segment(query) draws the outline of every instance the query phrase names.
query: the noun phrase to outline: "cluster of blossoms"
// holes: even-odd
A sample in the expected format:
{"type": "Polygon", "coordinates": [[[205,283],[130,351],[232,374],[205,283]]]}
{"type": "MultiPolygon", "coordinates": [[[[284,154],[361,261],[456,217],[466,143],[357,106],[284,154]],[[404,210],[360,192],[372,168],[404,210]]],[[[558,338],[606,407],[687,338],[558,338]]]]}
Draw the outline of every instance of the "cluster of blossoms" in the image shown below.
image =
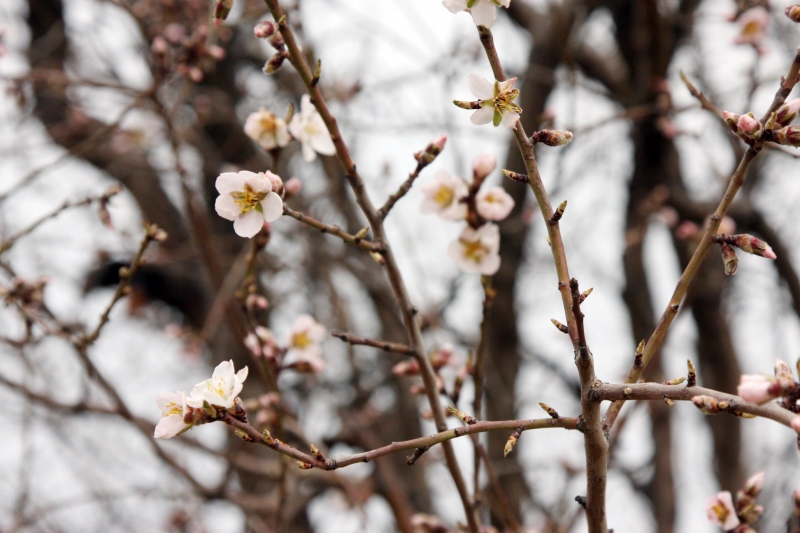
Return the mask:
{"type": "Polygon", "coordinates": [[[448,246],[448,254],[455,259],[460,268],[466,272],[473,272],[489,275],[496,273],[500,266],[499,247],[499,229],[493,222],[504,220],[514,207],[514,201],[500,186],[480,188],[486,178],[496,168],[496,158],[490,154],[482,154],[477,157],[473,166],[473,181],[470,186],[460,178],[449,174],[445,169],[438,169],[433,180],[424,184],[421,188],[425,196],[420,208],[423,213],[435,213],[446,220],[465,220],[467,224],[456,241],[448,246]]]}
{"type": "Polygon", "coordinates": [[[162,412],[162,417],[154,431],[154,438],[171,438],[181,434],[194,426],[221,419],[226,413],[239,419],[244,419],[245,413],[241,400],[238,396],[248,375],[248,367],[235,372],[232,360],[220,363],[215,369],[211,378],[194,386],[190,395],[180,391],[176,393],[165,392],[158,395],[157,403],[162,412]]]}
{"type": "Polygon", "coordinates": [[[709,498],[706,505],[707,516],[710,522],[719,526],[725,531],[730,531],[736,533],[756,533],[750,526],[760,517],[764,510],[763,506],[757,504],[755,500],[762,489],[764,480],[764,472],[759,472],[748,479],[741,490],[737,491],[735,505],[730,491],[723,491],[709,498]]]}
{"type": "Polygon", "coordinates": [[[297,317],[291,327],[287,341],[284,346],[280,346],[269,329],[259,326],[245,338],[245,344],[254,355],[264,357],[277,365],[279,370],[294,370],[301,373],[319,373],[324,371],[326,365],[322,355],[321,343],[327,338],[327,329],[316,321],[312,316],[305,314],[297,317]]]}
{"type": "Polygon", "coordinates": [[[447,9],[453,13],[458,13],[462,11],[469,10],[470,13],[476,26],[482,26],[489,28],[494,24],[497,6],[508,8],[511,0],[443,0],[442,3],[447,9]]]}
{"type": "MultiPolygon", "coordinates": [[[[795,413],[800,413],[800,384],[796,381],[789,365],[780,359],[776,359],[774,370],[774,377],[761,374],[746,374],[741,376],[740,383],[737,388],[737,394],[746,401],[758,404],[762,404],[777,398],[781,398],[781,406],[795,413]]],[[[794,418],[791,424],[793,429],[800,434],[800,415],[794,418]]],[[[800,374],[800,361],[798,361],[798,371],[800,374]]]]}
{"type": "Polygon", "coordinates": [[[789,146],[800,146],[800,127],[790,125],[797,116],[800,109],[800,98],[785,103],[770,115],[763,124],[751,112],[744,115],[739,115],[727,111],[723,112],[723,117],[734,133],[750,145],[758,141],[766,141],[789,146]]]}

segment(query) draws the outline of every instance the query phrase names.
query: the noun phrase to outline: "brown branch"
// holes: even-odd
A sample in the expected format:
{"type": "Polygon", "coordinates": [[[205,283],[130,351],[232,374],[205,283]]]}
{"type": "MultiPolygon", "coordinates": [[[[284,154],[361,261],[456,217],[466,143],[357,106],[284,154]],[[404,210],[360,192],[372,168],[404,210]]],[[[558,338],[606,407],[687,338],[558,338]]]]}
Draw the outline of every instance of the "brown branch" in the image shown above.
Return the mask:
{"type": "MultiPolygon", "coordinates": [[[[579,357],[581,342],[579,337],[569,284],[570,280],[565,250],[558,221],[551,222],[554,212],[538,170],[533,147],[526,135],[522,125],[519,121],[513,131],[525,165],[530,187],[535,196],[547,228],[551,251],[555,265],[558,279],[558,286],[561,296],[571,342],[575,351],[582,391],[582,418],[584,425],[584,439],[586,454],[587,476],[587,499],[586,512],[590,533],[608,533],[605,508],[605,496],[608,443],[601,430],[599,415],[599,405],[588,401],[587,395],[591,386],[596,381],[592,355],[587,349],[584,357],[579,357]]],[[[479,25],[478,30],[480,38],[495,77],[499,81],[505,81],[506,77],[494,45],[491,31],[479,25]]]]}
{"type": "Polygon", "coordinates": [[[385,219],[397,201],[407,194],[423,168],[427,165],[419,161],[415,169],[401,185],[396,192],[389,197],[381,208],[377,210],[377,215],[381,220],[385,219]]]}
{"type": "Polygon", "coordinates": [[[306,214],[293,210],[284,204],[284,214],[289,216],[323,233],[330,234],[340,238],[344,242],[352,245],[369,252],[375,252],[380,253],[384,248],[381,244],[364,239],[356,235],[350,234],[344,231],[336,225],[329,225],[313,218],[306,214]]]}
{"type": "Polygon", "coordinates": [[[331,335],[351,345],[362,345],[377,348],[388,352],[392,352],[404,355],[415,356],[417,355],[415,351],[407,345],[361,337],[347,332],[333,331],[331,335]]]}
{"type": "MultiPolygon", "coordinates": [[[[636,383],[649,363],[658,352],[666,336],[668,330],[678,311],[690,284],[700,267],[708,251],[714,243],[718,228],[739,190],[744,183],[747,171],[763,145],[765,141],[756,141],[745,153],[731,178],[727,188],[718,206],[709,221],[704,234],[689,263],[682,274],[670,300],[656,327],[647,343],[643,356],[643,364],[640,369],[632,368],[624,383],[636,383]]],[[[764,121],[783,104],[797,81],[798,71],[800,71],[800,48],[793,61],[786,78],[782,79],[781,85],[762,121],[764,121]]],[[[609,407],[603,418],[603,430],[607,435],[624,404],[624,400],[617,400],[609,407]]]]}
{"type": "MultiPolygon", "coordinates": [[[[297,43],[295,37],[277,0],[264,0],[275,20],[279,23],[280,31],[289,52],[289,59],[302,79],[311,100],[327,127],[336,150],[336,155],[345,172],[345,176],[353,190],[357,203],[369,222],[375,241],[384,245],[383,264],[395,297],[401,309],[404,323],[411,347],[416,353],[427,395],[438,432],[445,431],[447,426],[440,400],[435,373],[428,358],[424,357],[425,351],[420,325],[417,319],[417,310],[411,301],[395,258],[387,240],[383,223],[365,190],[364,182],[357,171],[356,166],[342,137],[336,120],[330,112],[303,53],[297,43]]],[[[449,442],[444,442],[443,447],[446,463],[455,484],[464,508],[470,533],[478,533],[479,525],[465,481],[453,449],[449,442]]]]}
{"type": "Polygon", "coordinates": [[[271,448],[277,452],[317,468],[331,471],[358,463],[366,463],[383,456],[402,451],[420,449],[419,457],[432,446],[438,444],[444,444],[455,438],[491,431],[510,430],[521,428],[525,430],[551,428],[562,428],[577,431],[579,422],[577,418],[570,417],[522,420],[494,421],[484,421],[447,430],[428,436],[405,441],[395,442],[385,446],[361,453],[330,458],[320,460],[310,454],[305,453],[274,438],[267,437],[247,422],[243,422],[226,413],[223,421],[247,435],[248,439],[271,448]]]}

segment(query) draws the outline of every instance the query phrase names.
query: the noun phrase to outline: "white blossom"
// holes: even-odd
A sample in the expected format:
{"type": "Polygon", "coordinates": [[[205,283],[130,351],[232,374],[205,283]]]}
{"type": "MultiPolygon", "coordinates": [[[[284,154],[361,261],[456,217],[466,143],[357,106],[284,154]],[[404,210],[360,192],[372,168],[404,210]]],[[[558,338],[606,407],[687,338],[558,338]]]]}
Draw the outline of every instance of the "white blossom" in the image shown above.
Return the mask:
{"type": "Polygon", "coordinates": [[[469,90],[480,102],[481,108],[471,115],[471,121],[476,125],[481,125],[491,123],[495,126],[503,125],[513,129],[520,117],[521,109],[513,102],[519,94],[518,90],[512,88],[517,78],[512,78],[502,82],[495,81],[494,83],[474,73],[469,75],[467,79],[469,90]]]}
{"type": "Polygon", "coordinates": [[[467,205],[459,200],[468,195],[468,188],[466,183],[458,177],[450,175],[448,171],[440,168],[435,173],[434,180],[424,183],[421,187],[424,197],[420,207],[421,213],[435,213],[446,220],[457,220],[465,218],[467,214],[467,205]]]}
{"type": "Polygon", "coordinates": [[[257,112],[251,113],[246,120],[244,128],[246,135],[255,141],[265,150],[271,150],[277,147],[285,147],[291,139],[289,133],[287,125],[284,119],[278,117],[273,113],[262,108],[257,112]]]}
{"type": "Polygon", "coordinates": [[[194,386],[190,398],[186,401],[189,406],[197,408],[202,408],[204,402],[222,409],[229,409],[234,407],[236,398],[243,388],[243,383],[248,375],[248,367],[245,367],[238,372],[234,373],[233,360],[221,362],[215,369],[211,378],[194,386]]]}
{"type": "Polygon", "coordinates": [[[480,216],[487,220],[496,221],[500,221],[506,218],[510,213],[514,206],[514,201],[511,196],[504,191],[502,187],[496,186],[481,189],[476,196],[475,203],[476,210],[480,216]]]}
{"type": "Polygon", "coordinates": [[[476,230],[469,226],[464,229],[458,239],[449,245],[448,253],[463,271],[473,273],[480,273],[487,276],[496,273],[500,266],[499,247],[499,230],[497,225],[489,223],[482,226],[476,230]]]}
{"type": "Polygon", "coordinates": [[[316,321],[311,315],[304,314],[297,317],[292,326],[289,334],[288,349],[294,353],[299,360],[319,358],[321,353],[321,343],[325,340],[327,333],[327,329],[316,321]]]}
{"type": "Polygon", "coordinates": [[[156,400],[158,406],[162,412],[162,418],[155,427],[154,438],[172,438],[184,432],[193,426],[191,423],[185,423],[185,416],[191,410],[187,405],[187,398],[185,392],[170,393],[172,392],[164,392],[159,394],[156,400]]]}
{"type": "Polygon", "coordinates": [[[302,151],[304,159],[310,162],[316,158],[316,153],[330,156],[337,152],[323,119],[312,104],[308,95],[303,95],[301,99],[300,112],[295,114],[288,126],[290,133],[302,143],[302,151]]]}
{"type": "Polygon", "coordinates": [[[496,15],[496,6],[499,6],[508,8],[510,4],[510,0],[443,0],[443,5],[454,14],[469,8],[474,22],[478,26],[482,26],[489,28],[493,25],[496,15]]]}
{"type": "Polygon", "coordinates": [[[229,172],[223,173],[216,179],[216,187],[220,195],[216,200],[215,205],[216,212],[225,219],[234,221],[234,230],[238,235],[249,238],[255,236],[261,229],[265,221],[271,222],[279,218],[283,212],[283,203],[281,197],[272,191],[272,181],[276,176],[270,172],[256,174],[248,171],[242,171],[237,173],[229,172]]]}

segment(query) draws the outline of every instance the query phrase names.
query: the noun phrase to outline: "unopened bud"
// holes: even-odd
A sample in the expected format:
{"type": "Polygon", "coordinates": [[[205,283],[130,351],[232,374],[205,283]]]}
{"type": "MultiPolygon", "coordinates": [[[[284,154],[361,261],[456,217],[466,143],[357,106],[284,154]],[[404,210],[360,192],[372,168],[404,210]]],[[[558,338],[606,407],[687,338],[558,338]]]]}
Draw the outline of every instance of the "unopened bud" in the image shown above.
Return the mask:
{"type": "Polygon", "coordinates": [[[568,327],[563,324],[557,320],[551,317],[551,321],[556,328],[563,333],[566,334],[569,332],[568,327]]]}
{"type": "Polygon", "coordinates": [[[317,460],[321,461],[325,461],[324,455],[322,453],[314,444],[310,444],[310,449],[312,454],[317,460]]]}
{"type": "Polygon", "coordinates": [[[737,257],[734,249],[729,245],[725,243],[721,243],[721,251],[722,257],[724,264],[724,270],[726,275],[730,276],[735,274],[737,270],[738,262],[738,257],[737,257]]]}
{"type": "Polygon", "coordinates": [[[493,154],[487,153],[482,153],[476,157],[473,163],[473,175],[476,180],[481,180],[488,176],[496,167],[497,163],[497,159],[493,154]]]}
{"type": "Polygon", "coordinates": [[[504,448],[504,457],[508,455],[513,449],[521,435],[521,428],[514,431],[507,441],[504,448]]]}
{"type": "Polygon", "coordinates": [[[217,0],[215,4],[213,17],[214,17],[216,25],[220,25],[222,21],[226,19],[232,8],[233,0],[217,0]]]}
{"type": "Polygon", "coordinates": [[[572,132],[563,130],[542,130],[534,133],[531,138],[531,141],[535,143],[541,143],[546,145],[555,147],[564,145],[568,143],[572,140],[573,136],[572,132]]]}
{"type": "Polygon", "coordinates": [[[774,370],[774,374],[777,381],[780,385],[783,392],[789,392],[797,388],[791,369],[787,363],[780,359],[776,359],[774,370]]]}
{"type": "Polygon", "coordinates": [[[301,461],[297,461],[297,463],[298,467],[302,470],[306,470],[311,469],[313,468],[313,464],[301,461]]]}
{"type": "Polygon", "coordinates": [[[687,360],[688,373],[687,380],[687,387],[694,387],[697,383],[697,378],[696,369],[694,365],[691,360],[687,360]]]}
{"type": "Polygon", "coordinates": [[[480,102],[473,102],[467,101],[453,100],[453,104],[462,109],[469,109],[467,110],[476,109],[480,109],[480,102]]]}
{"type": "Polygon", "coordinates": [[[782,105],[776,112],[776,123],[780,126],[787,126],[796,118],[800,109],[800,98],[796,98],[782,105]]]}
{"type": "Polygon", "coordinates": [[[583,303],[593,291],[593,288],[586,289],[588,290],[582,292],[579,299],[580,303],[583,303]]]}
{"type": "Polygon", "coordinates": [[[251,294],[246,297],[245,303],[246,307],[249,311],[253,312],[265,310],[268,306],[268,302],[266,298],[262,295],[256,294],[251,294]]]}
{"type": "Polygon", "coordinates": [[[530,181],[529,177],[525,174],[521,174],[507,169],[502,169],[501,172],[503,175],[515,181],[523,183],[529,183],[530,181]]]}
{"type": "Polygon", "coordinates": [[[404,376],[419,375],[419,363],[415,360],[410,360],[401,362],[395,365],[392,369],[393,374],[400,376],[404,376]]]}
{"type": "Polygon", "coordinates": [[[285,182],[284,187],[285,192],[287,196],[291,196],[299,194],[302,188],[302,183],[297,177],[293,177],[285,182]]]}
{"type": "Polygon", "coordinates": [[[477,423],[477,419],[474,417],[459,410],[452,406],[448,406],[447,411],[449,414],[454,416],[458,418],[463,422],[468,425],[472,425],[477,423]]]}
{"type": "Polygon", "coordinates": [[[443,149],[446,143],[447,137],[442,135],[427,145],[423,151],[415,153],[414,156],[420,165],[426,166],[433,162],[443,149]]]}
{"type": "Polygon", "coordinates": [[[277,23],[273,21],[269,20],[265,20],[257,24],[254,28],[254,33],[255,37],[261,39],[265,39],[274,35],[279,31],[279,27],[277,23]]]}
{"type": "Polygon", "coordinates": [[[542,402],[539,403],[539,404],[541,408],[545,410],[546,411],[548,415],[555,419],[559,419],[559,415],[556,410],[551,407],[548,405],[542,402]]]}
{"type": "Polygon", "coordinates": [[[800,146],[800,127],[788,126],[774,132],[773,139],[776,143],[784,145],[795,146],[800,146]]]}
{"type": "Polygon", "coordinates": [[[168,52],[169,48],[168,42],[164,37],[160,36],[156,36],[153,40],[151,46],[151,52],[156,55],[164,55],[168,52]]]}
{"type": "Polygon", "coordinates": [[[282,65],[284,61],[288,56],[284,51],[278,51],[270,58],[262,69],[265,74],[269,75],[273,73],[279,69],[282,65]]]}
{"type": "Polygon", "coordinates": [[[737,234],[739,235],[718,236],[719,240],[736,247],[748,253],[770,259],[776,259],[777,257],[771,247],[765,242],[748,234],[737,234]]]}
{"type": "Polygon", "coordinates": [[[719,407],[716,399],[710,396],[699,395],[692,398],[692,401],[698,409],[702,412],[706,414],[715,414],[719,413],[719,407]]]}
{"type": "Polygon", "coordinates": [[[737,123],[740,133],[746,137],[753,139],[759,139],[762,133],[762,126],[752,113],[747,113],[749,114],[740,116],[737,123]]]}
{"type": "Polygon", "coordinates": [[[740,117],[739,115],[728,111],[723,111],[723,118],[727,124],[733,128],[738,131],[738,121],[740,117]]]}
{"type": "Polygon", "coordinates": [[[756,498],[761,491],[763,487],[764,479],[765,475],[763,471],[750,477],[745,483],[743,493],[752,498],[756,498]]]}
{"type": "Polygon", "coordinates": [[[672,399],[665,397],[663,399],[666,405],[670,407],[672,407],[676,404],[675,403],[672,399]]]}
{"type": "Polygon", "coordinates": [[[790,19],[795,22],[800,22],[800,5],[794,4],[786,7],[785,12],[786,16],[790,19]]]}
{"type": "Polygon", "coordinates": [[[673,386],[678,385],[684,382],[687,379],[684,377],[679,377],[665,382],[665,385],[673,386]]]}

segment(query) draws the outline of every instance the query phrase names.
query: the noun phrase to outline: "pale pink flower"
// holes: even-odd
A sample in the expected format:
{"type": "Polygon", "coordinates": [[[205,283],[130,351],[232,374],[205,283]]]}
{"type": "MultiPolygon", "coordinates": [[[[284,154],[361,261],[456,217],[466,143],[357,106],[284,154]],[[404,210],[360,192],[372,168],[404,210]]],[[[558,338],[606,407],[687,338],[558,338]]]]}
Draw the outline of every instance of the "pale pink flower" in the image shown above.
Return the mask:
{"type": "Polygon", "coordinates": [[[504,220],[512,210],[515,204],[511,196],[502,189],[502,187],[497,186],[481,189],[476,196],[475,206],[477,211],[480,216],[487,220],[496,221],[504,220]]]}
{"type": "Polygon", "coordinates": [[[522,110],[513,102],[519,94],[518,90],[512,88],[517,78],[512,78],[502,82],[497,81],[491,82],[476,74],[470,74],[467,79],[469,90],[480,102],[481,108],[471,115],[472,124],[479,125],[491,123],[495,126],[503,125],[510,128],[515,128],[522,110]]]}
{"type": "Polygon", "coordinates": [[[499,230],[497,225],[489,223],[482,226],[476,230],[469,226],[464,229],[458,239],[449,245],[448,253],[463,271],[473,273],[478,273],[489,276],[497,272],[500,266],[499,247],[499,230]]]}
{"type": "Polygon", "coordinates": [[[737,388],[737,394],[744,400],[752,403],[761,404],[767,402],[775,397],[774,390],[777,384],[773,378],[760,374],[752,375],[746,374],[740,376],[740,382],[737,388]]]}
{"type": "Polygon", "coordinates": [[[301,99],[300,112],[295,114],[288,126],[289,130],[294,137],[302,143],[302,153],[305,160],[309,162],[313,161],[318,153],[330,156],[337,152],[324,121],[311,102],[308,95],[304,94],[301,99]]]}
{"type": "Polygon", "coordinates": [[[469,192],[466,183],[458,177],[450,175],[447,170],[440,168],[435,173],[434,180],[424,183],[421,187],[424,197],[419,209],[424,214],[435,213],[446,220],[454,220],[463,219],[467,213],[467,205],[461,201],[469,192]]]}
{"type": "Polygon", "coordinates": [[[284,119],[278,117],[273,113],[262,108],[260,110],[249,115],[245,123],[244,130],[247,136],[259,144],[259,146],[265,150],[271,150],[277,147],[286,147],[291,139],[288,128],[284,119]]]}
{"type": "Polygon", "coordinates": [[[732,529],[740,524],[733,503],[731,493],[728,491],[720,492],[716,495],[709,498],[706,505],[707,515],[710,522],[721,526],[723,530],[727,531],[732,529]]]}
{"type": "Polygon", "coordinates": [[[758,119],[755,118],[752,113],[748,113],[748,114],[740,116],[737,123],[739,130],[743,135],[754,139],[759,138],[762,132],[762,126],[758,119]]]}
{"type": "Polygon", "coordinates": [[[739,35],[735,39],[735,44],[750,44],[757,47],[762,44],[770,18],[769,14],[763,7],[759,6],[745,11],[738,19],[738,23],[740,27],[739,35]]]}
{"type": "Polygon", "coordinates": [[[761,492],[764,483],[765,473],[762,471],[755,474],[749,478],[746,482],[744,486],[744,492],[748,495],[754,498],[761,492]]]}
{"type": "Polygon", "coordinates": [[[493,25],[496,15],[496,6],[508,8],[511,0],[443,0],[443,4],[447,9],[453,13],[457,13],[469,8],[474,22],[478,26],[482,26],[489,28],[493,25]]]}
{"type": "Polygon", "coordinates": [[[325,340],[327,333],[327,329],[316,321],[311,315],[303,314],[296,318],[291,328],[289,336],[288,348],[297,356],[298,360],[307,360],[317,363],[321,352],[321,343],[325,340]]]}
{"type": "Polygon", "coordinates": [[[162,417],[155,428],[154,434],[154,438],[162,438],[166,439],[174,437],[186,431],[192,427],[192,423],[185,423],[185,415],[191,410],[187,405],[187,398],[184,392],[171,393],[169,392],[160,393],[156,399],[158,407],[162,410],[162,417]]]}
{"type": "Polygon", "coordinates": [[[473,173],[474,179],[482,179],[489,175],[496,167],[497,163],[497,159],[493,154],[487,153],[482,153],[473,161],[473,173]]]}
{"type": "Polygon", "coordinates": [[[229,409],[234,407],[236,399],[243,387],[243,383],[248,375],[248,366],[235,373],[233,360],[221,362],[215,369],[211,378],[194,386],[190,398],[186,401],[189,406],[202,409],[204,403],[223,409],[229,409]]]}
{"type": "Polygon", "coordinates": [[[216,180],[216,187],[220,195],[216,200],[215,205],[216,212],[225,219],[234,221],[234,229],[237,235],[250,238],[256,235],[261,229],[265,221],[271,222],[281,217],[283,212],[283,203],[281,198],[272,191],[272,181],[268,176],[271,172],[257,174],[249,171],[242,171],[237,173],[229,172],[222,173],[216,180]]]}

